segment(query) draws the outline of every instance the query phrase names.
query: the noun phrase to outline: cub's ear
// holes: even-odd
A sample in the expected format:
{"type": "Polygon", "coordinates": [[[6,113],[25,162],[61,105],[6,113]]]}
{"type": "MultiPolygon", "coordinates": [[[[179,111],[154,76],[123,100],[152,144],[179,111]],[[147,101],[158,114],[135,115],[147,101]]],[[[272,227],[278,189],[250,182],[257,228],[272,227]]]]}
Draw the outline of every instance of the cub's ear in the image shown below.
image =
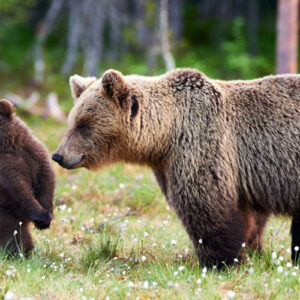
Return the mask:
{"type": "Polygon", "coordinates": [[[103,74],[102,79],[102,86],[104,91],[107,96],[114,100],[117,100],[122,107],[124,108],[128,108],[129,103],[128,99],[129,91],[123,76],[121,73],[115,70],[108,70],[103,74]]]}
{"type": "Polygon", "coordinates": [[[74,75],[72,76],[71,76],[69,81],[73,98],[76,100],[79,98],[83,91],[87,88],[94,82],[97,80],[95,77],[82,77],[78,75],[74,75]]]}
{"type": "Polygon", "coordinates": [[[0,115],[6,116],[7,117],[11,117],[11,115],[12,115],[14,111],[14,107],[11,102],[7,101],[9,100],[1,99],[0,102],[0,115]]]}

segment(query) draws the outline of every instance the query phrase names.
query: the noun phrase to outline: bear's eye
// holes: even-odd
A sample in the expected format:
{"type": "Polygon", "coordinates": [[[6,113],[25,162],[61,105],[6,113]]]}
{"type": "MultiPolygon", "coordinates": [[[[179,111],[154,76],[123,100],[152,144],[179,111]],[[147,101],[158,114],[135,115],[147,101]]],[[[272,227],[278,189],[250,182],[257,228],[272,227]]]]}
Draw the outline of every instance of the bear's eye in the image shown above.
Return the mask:
{"type": "Polygon", "coordinates": [[[77,125],[77,129],[81,130],[86,129],[88,128],[88,124],[86,122],[82,122],[77,125]]]}

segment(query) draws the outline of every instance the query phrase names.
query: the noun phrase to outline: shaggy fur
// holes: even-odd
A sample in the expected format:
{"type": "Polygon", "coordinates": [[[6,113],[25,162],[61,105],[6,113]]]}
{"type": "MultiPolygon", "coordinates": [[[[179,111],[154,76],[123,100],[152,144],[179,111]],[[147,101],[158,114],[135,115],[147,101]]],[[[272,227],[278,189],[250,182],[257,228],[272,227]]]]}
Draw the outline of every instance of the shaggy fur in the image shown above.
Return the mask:
{"type": "MultiPolygon", "coordinates": [[[[239,256],[241,245],[245,242],[252,248],[261,249],[261,238],[265,224],[270,214],[287,214],[293,217],[292,234],[292,259],[298,260],[293,247],[300,244],[300,76],[296,75],[271,76],[249,81],[227,81],[213,80],[196,70],[190,69],[178,69],[158,77],[124,76],[117,71],[109,70],[99,80],[91,79],[89,86],[80,93],[73,93],[76,99],[75,105],[69,116],[69,129],[57,151],[62,166],[68,168],[84,167],[94,169],[113,162],[122,161],[147,165],[151,167],[168,202],[175,210],[182,222],[195,246],[201,265],[222,265],[223,262],[230,263],[239,256]]],[[[75,89],[71,78],[71,89],[75,89]]]]}
{"type": "Polygon", "coordinates": [[[53,197],[55,181],[54,173],[45,147],[31,134],[26,126],[19,118],[15,116],[13,106],[7,100],[0,100],[0,208],[0,246],[6,249],[13,254],[18,250],[23,249],[27,254],[33,247],[32,240],[29,229],[29,224],[32,220],[36,227],[40,229],[48,228],[52,219],[53,205],[53,197]],[[14,230],[18,232],[14,236],[14,230]]]}

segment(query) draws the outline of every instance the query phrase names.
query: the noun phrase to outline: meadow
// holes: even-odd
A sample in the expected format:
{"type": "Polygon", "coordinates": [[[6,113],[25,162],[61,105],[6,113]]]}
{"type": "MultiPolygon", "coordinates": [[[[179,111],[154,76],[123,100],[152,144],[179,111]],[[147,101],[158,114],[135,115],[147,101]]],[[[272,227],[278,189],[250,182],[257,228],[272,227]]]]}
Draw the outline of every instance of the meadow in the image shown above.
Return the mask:
{"type": "MultiPolygon", "coordinates": [[[[290,258],[290,241],[289,232],[290,220],[282,217],[272,218],[267,227],[264,240],[264,250],[262,255],[250,254],[243,264],[238,263],[221,271],[200,269],[191,243],[179,220],[167,204],[150,170],[137,166],[118,164],[97,172],[91,172],[83,169],[68,171],[54,165],[57,177],[57,186],[55,196],[55,217],[50,230],[38,231],[32,227],[36,248],[27,260],[20,254],[13,258],[8,258],[2,253],[0,259],[0,299],[142,299],[299,299],[300,287],[300,275],[298,267],[292,266],[290,258]]],[[[52,120],[42,120],[38,117],[24,118],[37,137],[43,141],[51,153],[56,147],[67,128],[67,124],[58,124],[52,120]]]]}

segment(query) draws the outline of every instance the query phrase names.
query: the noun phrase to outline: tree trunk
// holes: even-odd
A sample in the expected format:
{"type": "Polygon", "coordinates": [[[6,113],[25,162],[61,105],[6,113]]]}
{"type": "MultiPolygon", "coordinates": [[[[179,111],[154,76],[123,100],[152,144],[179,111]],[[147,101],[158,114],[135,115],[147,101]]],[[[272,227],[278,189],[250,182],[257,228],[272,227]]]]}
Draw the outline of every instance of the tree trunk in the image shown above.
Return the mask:
{"type": "Polygon", "coordinates": [[[258,51],[258,35],[259,15],[259,1],[257,0],[250,0],[252,1],[248,1],[247,23],[248,37],[248,50],[249,54],[253,56],[257,55],[258,51]]]}
{"type": "Polygon", "coordinates": [[[103,45],[103,34],[105,18],[104,12],[105,13],[104,9],[107,5],[107,1],[105,0],[100,1],[96,0],[85,0],[83,7],[84,21],[85,23],[83,40],[84,44],[85,59],[84,66],[85,73],[90,76],[98,76],[99,63],[102,53],[103,45]]]}
{"type": "Polygon", "coordinates": [[[277,25],[277,73],[297,73],[298,47],[298,18],[299,0],[278,0],[277,25]]]}
{"type": "Polygon", "coordinates": [[[183,32],[183,21],[184,1],[182,0],[169,0],[170,2],[170,26],[172,33],[172,39],[177,42],[182,38],[183,32]]]}
{"type": "Polygon", "coordinates": [[[170,51],[169,39],[168,34],[168,0],[160,0],[160,29],[161,47],[162,55],[164,59],[167,71],[171,70],[175,68],[175,64],[174,59],[170,51]]]}
{"type": "Polygon", "coordinates": [[[82,26],[83,26],[81,17],[82,9],[81,0],[69,0],[68,4],[69,6],[69,14],[68,37],[68,44],[67,55],[63,64],[61,72],[64,74],[69,74],[73,67],[76,60],[79,48],[82,31],[82,26]]]}
{"type": "Polygon", "coordinates": [[[116,2],[111,2],[107,5],[109,5],[108,10],[108,17],[109,33],[110,33],[108,39],[108,59],[114,61],[115,61],[119,58],[120,52],[122,49],[121,45],[122,35],[122,16],[119,10],[116,2]]]}
{"type": "Polygon", "coordinates": [[[45,65],[43,55],[42,47],[44,42],[52,31],[56,20],[63,6],[64,2],[63,0],[53,0],[53,1],[43,21],[39,24],[36,36],[36,40],[34,48],[34,56],[35,78],[36,82],[42,82],[44,77],[44,73],[45,65]]]}

